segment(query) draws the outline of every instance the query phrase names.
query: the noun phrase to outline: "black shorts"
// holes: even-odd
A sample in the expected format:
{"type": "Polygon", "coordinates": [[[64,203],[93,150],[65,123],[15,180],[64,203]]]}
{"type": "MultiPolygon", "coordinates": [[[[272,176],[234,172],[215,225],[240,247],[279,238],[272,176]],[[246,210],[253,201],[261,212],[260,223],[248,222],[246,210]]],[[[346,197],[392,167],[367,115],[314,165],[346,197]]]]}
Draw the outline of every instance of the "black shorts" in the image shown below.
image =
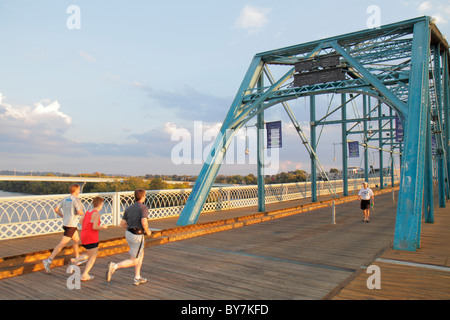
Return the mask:
{"type": "Polygon", "coordinates": [[[88,250],[91,249],[97,248],[99,244],[98,241],[97,243],[85,244],[83,244],[83,247],[88,250]]]}
{"type": "Polygon", "coordinates": [[[361,210],[365,210],[370,209],[371,203],[371,201],[369,200],[361,200],[361,204],[360,206],[361,210]]]}
{"type": "Polygon", "coordinates": [[[75,233],[78,229],[77,227],[69,227],[63,226],[64,232],[64,236],[71,238],[72,238],[75,233]]]}

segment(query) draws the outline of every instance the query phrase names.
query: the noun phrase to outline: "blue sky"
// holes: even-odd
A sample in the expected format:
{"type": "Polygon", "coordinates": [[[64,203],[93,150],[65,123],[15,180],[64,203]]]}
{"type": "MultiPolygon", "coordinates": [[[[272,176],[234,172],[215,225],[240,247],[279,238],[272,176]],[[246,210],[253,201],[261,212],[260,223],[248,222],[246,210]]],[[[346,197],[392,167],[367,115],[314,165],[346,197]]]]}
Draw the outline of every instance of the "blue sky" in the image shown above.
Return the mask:
{"type": "MultiPolygon", "coordinates": [[[[256,53],[367,28],[368,7],[375,4],[381,8],[381,23],[386,24],[425,15],[436,16],[442,34],[450,34],[449,25],[450,1],[363,1],[359,0],[279,1],[234,0],[224,1],[110,1],[102,0],[80,1],[59,1],[0,0],[1,75],[0,80],[0,170],[39,171],[58,171],[74,173],[99,171],[134,175],[145,174],[198,174],[201,167],[197,164],[175,165],[171,159],[171,150],[178,143],[170,140],[174,128],[193,131],[194,121],[201,121],[206,128],[216,128],[224,118],[251,61],[256,53]],[[80,29],[69,29],[66,22],[72,14],[65,12],[71,4],[80,7],[80,29]]],[[[266,112],[266,121],[284,120],[285,147],[280,152],[280,171],[300,169],[309,171],[309,158],[280,109],[266,112]]],[[[339,167],[340,163],[332,160],[336,131],[332,128],[325,131],[319,156],[326,168],[339,167]]],[[[254,165],[224,165],[220,174],[240,174],[255,173],[254,165]]],[[[291,104],[298,119],[307,126],[309,116],[303,117],[306,103],[301,99],[291,104]]],[[[353,165],[361,164],[358,158],[353,165]]]]}

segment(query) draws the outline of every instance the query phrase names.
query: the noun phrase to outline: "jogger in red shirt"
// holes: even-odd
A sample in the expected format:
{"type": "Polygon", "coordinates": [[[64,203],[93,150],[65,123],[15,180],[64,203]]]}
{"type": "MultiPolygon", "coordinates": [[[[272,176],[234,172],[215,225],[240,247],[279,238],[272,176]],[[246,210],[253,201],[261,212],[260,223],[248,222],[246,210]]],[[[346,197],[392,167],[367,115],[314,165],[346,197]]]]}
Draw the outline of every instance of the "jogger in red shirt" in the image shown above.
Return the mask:
{"type": "Polygon", "coordinates": [[[89,275],[90,270],[94,264],[97,256],[98,251],[99,239],[99,229],[107,229],[107,225],[101,225],[99,212],[102,209],[104,200],[102,197],[95,197],[93,200],[94,209],[89,211],[83,216],[81,220],[82,228],[80,235],[82,245],[86,248],[87,254],[84,254],[75,259],[71,259],[71,263],[78,265],[88,260],[86,266],[81,278],[81,281],[86,281],[94,279],[94,277],[89,275]]]}

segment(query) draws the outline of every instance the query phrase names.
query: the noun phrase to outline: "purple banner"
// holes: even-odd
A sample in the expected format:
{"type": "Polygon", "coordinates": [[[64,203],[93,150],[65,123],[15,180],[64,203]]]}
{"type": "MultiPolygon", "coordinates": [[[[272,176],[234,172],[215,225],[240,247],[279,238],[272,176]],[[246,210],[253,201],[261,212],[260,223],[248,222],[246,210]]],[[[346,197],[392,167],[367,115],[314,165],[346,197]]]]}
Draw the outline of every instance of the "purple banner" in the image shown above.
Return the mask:
{"type": "Polygon", "coordinates": [[[349,153],[348,157],[351,158],[359,158],[359,143],[356,141],[352,141],[354,142],[348,142],[349,153]]]}
{"type": "Polygon", "coordinates": [[[399,116],[396,114],[395,118],[396,130],[396,139],[395,137],[396,142],[403,142],[403,134],[404,136],[403,126],[402,122],[399,116]]]}
{"type": "Polygon", "coordinates": [[[276,121],[278,122],[274,122],[266,123],[267,135],[267,147],[268,149],[277,148],[282,148],[282,132],[281,121],[276,121]]]}

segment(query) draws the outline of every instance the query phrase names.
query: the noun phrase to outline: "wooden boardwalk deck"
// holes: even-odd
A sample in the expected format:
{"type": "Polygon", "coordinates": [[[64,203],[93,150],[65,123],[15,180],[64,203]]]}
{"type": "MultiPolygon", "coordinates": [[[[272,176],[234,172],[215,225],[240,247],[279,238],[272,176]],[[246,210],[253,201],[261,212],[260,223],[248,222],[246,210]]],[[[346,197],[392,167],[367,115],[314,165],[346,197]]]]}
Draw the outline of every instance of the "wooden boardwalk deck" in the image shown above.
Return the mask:
{"type": "Polygon", "coordinates": [[[416,252],[397,251],[390,248],[372,263],[380,268],[380,290],[367,290],[367,280],[370,275],[363,271],[358,275],[332,298],[338,300],[350,300],[354,299],[363,300],[373,299],[386,300],[450,300],[450,208],[435,208],[435,224],[422,224],[421,248],[416,252]]]}
{"type": "MultiPolygon", "coordinates": [[[[397,252],[390,249],[394,233],[396,204],[392,200],[391,193],[376,196],[376,207],[370,223],[363,223],[357,202],[350,200],[336,206],[336,225],[331,224],[331,210],[329,206],[298,214],[291,212],[260,216],[245,220],[237,217],[254,213],[254,208],[202,215],[203,223],[227,218],[229,223],[225,225],[211,222],[212,233],[192,238],[179,237],[183,241],[166,241],[146,248],[142,274],[149,282],[137,287],[132,285],[133,272],[132,268],[117,270],[111,282],[105,282],[104,275],[108,261],[119,261],[128,257],[126,252],[98,258],[91,272],[95,279],[89,282],[81,282],[81,290],[67,289],[67,265],[53,268],[51,275],[41,271],[32,272],[0,280],[0,299],[37,300],[74,299],[141,300],[151,299],[174,300],[308,300],[331,299],[450,299],[449,236],[450,218],[448,209],[436,209],[436,224],[423,226],[422,249],[416,253],[397,252]],[[368,290],[366,283],[368,276],[364,270],[373,263],[381,267],[381,290],[368,290]],[[399,264],[398,260],[422,263],[419,267],[399,264]],[[432,269],[429,265],[443,266],[440,270],[432,269]]],[[[52,248],[60,239],[59,235],[0,242],[0,257],[15,255],[52,248]]],[[[151,227],[157,229],[173,228],[176,220],[167,219],[151,223],[151,227]]],[[[124,231],[113,227],[101,237],[122,236],[124,231]]],[[[286,203],[282,206],[298,206],[300,203],[286,203]]],[[[273,205],[269,210],[282,209],[273,205]]]]}

